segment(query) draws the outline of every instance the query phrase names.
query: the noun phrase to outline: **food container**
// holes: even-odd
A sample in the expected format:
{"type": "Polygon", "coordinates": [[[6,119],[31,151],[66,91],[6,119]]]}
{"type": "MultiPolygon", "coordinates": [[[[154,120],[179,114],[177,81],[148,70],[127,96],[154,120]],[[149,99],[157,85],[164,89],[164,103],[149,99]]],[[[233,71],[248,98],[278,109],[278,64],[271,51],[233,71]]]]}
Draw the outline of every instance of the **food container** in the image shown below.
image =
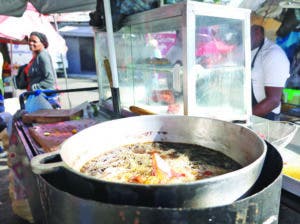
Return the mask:
{"type": "Polygon", "coordinates": [[[252,129],[260,136],[267,141],[274,145],[278,150],[282,149],[288,145],[294,137],[297,131],[298,127],[297,125],[291,122],[285,121],[274,121],[263,119],[262,118],[259,122],[255,123],[252,125],[252,129]]]}
{"type": "Polygon", "coordinates": [[[266,143],[253,131],[245,127],[228,122],[214,119],[188,116],[148,115],[113,120],[101,123],[88,128],[67,139],[62,145],[61,149],[53,153],[47,153],[34,157],[31,161],[33,171],[37,174],[53,172],[62,169],[81,178],[84,186],[90,189],[89,197],[102,202],[115,204],[144,206],[151,207],[186,208],[205,208],[229,204],[246,195],[256,181],[261,171],[267,151],[266,143]],[[151,141],[188,143],[200,145],[223,153],[239,163],[242,168],[232,172],[217,176],[188,183],[177,184],[151,185],[112,182],[98,179],[80,172],[81,167],[88,161],[102,153],[124,145],[151,141]],[[59,155],[62,161],[56,162],[59,155]]]}

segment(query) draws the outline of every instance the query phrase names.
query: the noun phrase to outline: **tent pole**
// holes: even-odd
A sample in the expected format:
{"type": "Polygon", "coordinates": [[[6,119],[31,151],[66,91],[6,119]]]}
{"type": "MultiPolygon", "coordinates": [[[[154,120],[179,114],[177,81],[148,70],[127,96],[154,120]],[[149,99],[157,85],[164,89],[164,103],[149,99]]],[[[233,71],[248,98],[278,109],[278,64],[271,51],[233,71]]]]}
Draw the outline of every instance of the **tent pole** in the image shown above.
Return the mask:
{"type": "MultiPolygon", "coordinates": [[[[69,89],[68,84],[68,75],[66,69],[65,62],[64,64],[64,59],[62,53],[60,53],[60,57],[62,62],[64,75],[65,81],[66,89],[69,89]]],[[[55,30],[56,30],[58,34],[59,32],[58,26],[57,22],[56,17],[55,15],[52,15],[55,26],[55,30]]],[[[69,108],[72,108],[72,105],[70,100],[69,93],[67,93],[67,97],[69,106],[69,108]]]]}
{"type": "Polygon", "coordinates": [[[117,68],[116,57],[114,41],[113,28],[111,12],[111,9],[110,0],[104,0],[104,4],[105,18],[107,37],[109,54],[109,58],[112,75],[112,86],[111,88],[112,96],[114,111],[116,115],[120,115],[121,112],[120,103],[119,86],[117,68]]]}
{"type": "MultiPolygon", "coordinates": [[[[13,66],[14,68],[13,61],[13,54],[12,50],[13,51],[12,47],[13,43],[12,40],[10,40],[9,47],[10,48],[9,51],[10,62],[11,74],[10,73],[11,81],[13,77],[11,76],[13,76],[12,72],[13,66]]],[[[16,90],[17,89],[13,88],[12,96],[13,98],[16,94],[16,90]]]]}

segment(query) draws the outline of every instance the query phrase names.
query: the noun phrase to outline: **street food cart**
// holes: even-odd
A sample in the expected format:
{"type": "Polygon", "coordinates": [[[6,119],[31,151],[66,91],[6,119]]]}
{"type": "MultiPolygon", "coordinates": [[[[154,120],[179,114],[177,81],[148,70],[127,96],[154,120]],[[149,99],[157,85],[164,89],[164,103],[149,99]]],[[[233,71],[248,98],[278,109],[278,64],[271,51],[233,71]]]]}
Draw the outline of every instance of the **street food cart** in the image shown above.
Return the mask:
{"type": "MultiPolygon", "coordinates": [[[[117,81],[115,85],[119,88],[121,107],[130,109],[131,104],[159,114],[179,114],[212,117],[230,121],[237,120],[245,123],[249,122],[249,117],[251,113],[250,90],[250,34],[249,30],[250,24],[250,10],[242,9],[189,1],[162,7],[129,16],[125,19],[123,28],[114,34],[116,49],[117,81]]],[[[100,75],[99,86],[101,99],[105,99],[111,95],[104,59],[109,57],[106,33],[99,31],[95,27],[95,51],[98,68],[100,75]]]]}

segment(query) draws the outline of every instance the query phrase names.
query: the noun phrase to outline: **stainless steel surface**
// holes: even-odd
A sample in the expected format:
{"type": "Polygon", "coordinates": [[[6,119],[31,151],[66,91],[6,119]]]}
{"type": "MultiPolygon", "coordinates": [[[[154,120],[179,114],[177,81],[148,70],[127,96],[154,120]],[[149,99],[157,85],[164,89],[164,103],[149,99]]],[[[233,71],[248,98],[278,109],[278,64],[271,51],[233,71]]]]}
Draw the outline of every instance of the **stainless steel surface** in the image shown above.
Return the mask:
{"type": "Polygon", "coordinates": [[[258,117],[253,116],[251,118],[252,126],[251,128],[260,135],[267,141],[274,145],[281,155],[283,159],[284,164],[283,169],[283,183],[282,188],[287,191],[295,195],[300,196],[300,180],[290,175],[294,175],[300,177],[300,125],[295,121],[273,121],[258,117]]]}
{"type": "Polygon", "coordinates": [[[288,170],[293,170],[294,173],[298,173],[299,178],[300,176],[300,125],[297,126],[299,126],[297,132],[294,137],[288,145],[280,151],[282,158],[283,156],[284,166],[283,184],[282,188],[286,190],[299,197],[300,197],[300,179],[298,179],[294,178],[287,173],[285,173],[285,170],[290,169],[288,170]]]}
{"type": "Polygon", "coordinates": [[[233,203],[228,205],[209,208],[189,209],[191,208],[172,208],[152,207],[134,206],[110,204],[88,199],[83,196],[83,191],[74,188],[74,185],[68,185],[65,181],[67,177],[62,171],[46,175],[37,175],[40,194],[43,204],[42,208],[43,212],[46,216],[47,223],[52,224],[62,223],[66,224],[93,223],[99,223],[99,219],[103,223],[122,223],[126,224],[141,223],[145,224],[162,223],[166,224],[183,223],[237,224],[238,223],[274,224],[278,223],[278,216],[282,177],[281,173],[282,165],[282,160],[275,148],[268,145],[268,150],[262,171],[254,187],[248,197],[238,200],[233,203]]]}
{"type": "MultiPolygon", "coordinates": [[[[102,123],[86,129],[66,140],[58,153],[64,161],[56,164],[57,169],[62,166],[74,173],[82,177],[110,187],[110,194],[122,192],[121,188],[125,192],[129,192],[134,189],[136,197],[143,197],[135,192],[141,192],[146,195],[149,190],[147,197],[151,197],[156,206],[161,206],[160,202],[167,207],[185,207],[202,208],[229,204],[239,198],[249,190],[255,182],[259,175],[266,155],[266,143],[248,128],[219,120],[206,118],[183,116],[151,115],[119,119],[102,123]],[[187,184],[155,185],[117,184],[110,182],[99,180],[79,172],[80,168],[88,161],[93,158],[120,145],[125,145],[140,142],[148,142],[151,141],[175,142],[195,144],[219,151],[225,154],[241,164],[243,168],[233,172],[207,179],[202,180],[187,184]],[[178,199],[178,202],[170,201],[166,201],[162,195],[178,199]]],[[[34,157],[31,161],[33,171],[39,174],[46,171],[49,166],[48,172],[52,172],[55,168],[55,164],[44,164],[47,154],[34,157]]],[[[126,198],[126,193],[121,197],[125,197],[129,204],[144,203],[139,201],[135,202],[133,197],[126,198]]],[[[53,158],[53,153],[48,155],[53,158]]],[[[115,203],[121,203],[116,200],[115,203]]]]}
{"type": "Polygon", "coordinates": [[[252,116],[251,121],[252,122],[251,129],[254,131],[260,136],[273,145],[279,150],[280,150],[286,147],[292,140],[297,132],[299,126],[291,122],[285,121],[274,121],[254,116],[252,116]]]}

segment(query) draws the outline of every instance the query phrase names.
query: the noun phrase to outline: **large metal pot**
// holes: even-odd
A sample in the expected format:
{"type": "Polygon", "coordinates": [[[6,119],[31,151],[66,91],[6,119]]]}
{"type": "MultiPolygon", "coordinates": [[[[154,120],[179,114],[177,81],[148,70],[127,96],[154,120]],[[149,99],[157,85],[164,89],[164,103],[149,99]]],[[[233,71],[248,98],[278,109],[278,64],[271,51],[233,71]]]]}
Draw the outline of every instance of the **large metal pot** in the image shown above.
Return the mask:
{"type": "Polygon", "coordinates": [[[205,208],[229,204],[240,198],[250,190],[260,174],[266,154],[267,147],[265,142],[252,131],[245,127],[227,122],[213,119],[187,116],[151,115],[126,118],[104,122],[88,128],[67,139],[62,145],[60,151],[38,155],[31,160],[32,170],[37,174],[54,172],[58,169],[62,168],[83,180],[89,187],[99,201],[116,204],[178,208],[205,208]],[[161,185],[145,185],[126,183],[118,183],[100,180],[79,172],[80,168],[88,161],[102,153],[110,150],[118,146],[140,142],[148,142],[150,141],[175,142],[196,144],[222,152],[236,161],[244,167],[239,170],[218,176],[189,183],[161,185]],[[56,162],[52,158],[61,155],[62,161],[56,162]]]}

